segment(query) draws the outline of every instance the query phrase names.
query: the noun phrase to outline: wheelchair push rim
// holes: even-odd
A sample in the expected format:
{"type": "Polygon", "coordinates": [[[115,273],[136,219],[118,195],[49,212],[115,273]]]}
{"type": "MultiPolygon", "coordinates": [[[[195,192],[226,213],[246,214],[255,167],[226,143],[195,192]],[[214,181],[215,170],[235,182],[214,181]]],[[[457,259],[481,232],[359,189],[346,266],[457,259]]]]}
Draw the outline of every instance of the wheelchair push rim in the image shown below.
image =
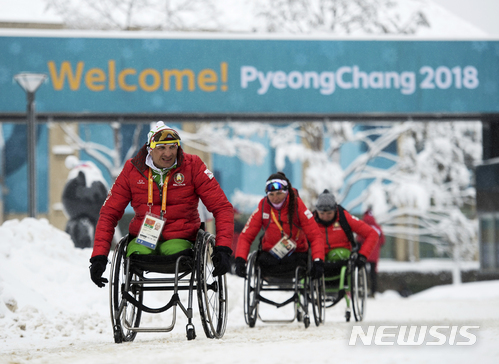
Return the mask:
{"type": "Polygon", "coordinates": [[[351,271],[351,293],[352,305],[355,321],[362,321],[365,316],[367,296],[367,276],[365,267],[359,267],[355,266],[351,271]]]}
{"type": "MultiPolygon", "coordinates": [[[[137,332],[127,328],[135,328],[139,327],[141,318],[142,310],[122,298],[122,292],[130,283],[130,279],[134,276],[137,280],[139,277],[127,271],[126,246],[126,238],[123,238],[115,249],[113,256],[111,267],[109,289],[111,318],[115,343],[127,342],[135,340],[137,332]]],[[[143,293],[139,291],[132,294],[137,301],[142,302],[143,298],[143,293]]]]}
{"type": "Polygon", "coordinates": [[[203,328],[208,338],[222,338],[225,332],[227,323],[228,307],[227,284],[226,275],[215,277],[213,276],[214,266],[212,260],[213,249],[215,246],[215,240],[214,235],[204,232],[202,238],[198,240],[198,245],[196,251],[198,263],[197,268],[197,294],[200,313],[203,328]]]}
{"type": "Polygon", "coordinates": [[[325,322],[326,301],[325,286],[324,276],[319,279],[310,279],[310,301],[312,305],[312,309],[314,318],[314,321],[317,327],[325,322]]]}
{"type": "Polygon", "coordinates": [[[259,289],[259,281],[256,270],[256,252],[252,252],[248,258],[247,269],[246,275],[244,283],[244,315],[246,323],[250,328],[255,326],[258,313],[258,302],[257,298],[259,289]]]}

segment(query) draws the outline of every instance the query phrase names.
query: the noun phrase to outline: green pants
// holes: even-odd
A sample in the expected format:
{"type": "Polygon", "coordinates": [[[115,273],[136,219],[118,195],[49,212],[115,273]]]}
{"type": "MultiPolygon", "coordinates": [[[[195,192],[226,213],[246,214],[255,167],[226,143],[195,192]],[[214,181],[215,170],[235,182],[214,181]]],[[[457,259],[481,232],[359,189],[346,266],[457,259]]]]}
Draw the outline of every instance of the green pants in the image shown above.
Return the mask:
{"type": "Polygon", "coordinates": [[[136,242],[136,237],[128,243],[127,252],[127,258],[132,254],[149,255],[172,255],[187,249],[192,248],[192,244],[190,241],[183,239],[171,239],[157,244],[156,249],[151,249],[147,247],[136,242]]]}

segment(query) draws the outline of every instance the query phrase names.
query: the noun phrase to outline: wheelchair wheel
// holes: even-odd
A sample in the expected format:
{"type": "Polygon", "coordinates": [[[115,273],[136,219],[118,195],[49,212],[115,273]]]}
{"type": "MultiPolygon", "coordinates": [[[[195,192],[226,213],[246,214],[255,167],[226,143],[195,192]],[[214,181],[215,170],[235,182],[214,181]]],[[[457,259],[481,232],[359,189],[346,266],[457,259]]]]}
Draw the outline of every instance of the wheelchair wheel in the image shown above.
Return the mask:
{"type": "Polygon", "coordinates": [[[227,321],[228,308],[227,295],[227,284],[225,275],[216,277],[213,276],[214,267],[211,256],[215,245],[215,239],[213,235],[208,233],[204,233],[201,241],[198,242],[196,255],[197,265],[197,291],[198,301],[201,319],[204,331],[208,338],[222,338],[225,332],[227,321]]]}
{"type": "Polygon", "coordinates": [[[312,309],[315,323],[316,327],[325,322],[326,299],[325,292],[325,286],[324,278],[318,279],[310,279],[310,301],[312,305],[312,309]]]}
{"type": "Polygon", "coordinates": [[[254,327],[256,323],[258,311],[258,303],[257,298],[259,291],[259,284],[256,266],[256,261],[257,255],[255,251],[249,255],[248,259],[247,268],[247,274],[244,283],[244,314],[246,323],[250,327],[254,327]]]}
{"type": "Polygon", "coordinates": [[[130,329],[139,327],[141,318],[142,310],[122,298],[122,292],[126,291],[135,298],[138,302],[142,303],[143,295],[142,291],[132,291],[130,285],[130,279],[141,279],[137,275],[127,272],[126,255],[126,236],[119,243],[114,252],[112,260],[110,282],[109,286],[110,290],[110,309],[115,343],[128,342],[135,340],[137,332],[130,329]]]}
{"type": "Polygon", "coordinates": [[[351,271],[351,293],[352,305],[354,317],[356,321],[362,321],[365,315],[366,304],[367,296],[367,276],[365,267],[359,267],[361,268],[355,266],[351,271]]]}

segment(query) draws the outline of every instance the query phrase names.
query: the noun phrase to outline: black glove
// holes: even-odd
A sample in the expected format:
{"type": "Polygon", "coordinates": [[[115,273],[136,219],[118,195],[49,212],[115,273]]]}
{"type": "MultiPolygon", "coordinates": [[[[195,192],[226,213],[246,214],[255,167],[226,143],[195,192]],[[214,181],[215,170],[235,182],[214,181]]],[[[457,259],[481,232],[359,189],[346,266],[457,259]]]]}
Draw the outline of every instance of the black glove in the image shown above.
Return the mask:
{"type": "Polygon", "coordinates": [[[239,277],[246,278],[246,262],[243,258],[239,257],[238,256],[235,260],[235,272],[239,277]]]}
{"type": "Polygon", "coordinates": [[[230,257],[232,253],[232,249],[228,247],[222,246],[215,246],[212,256],[212,260],[215,268],[213,272],[214,277],[223,275],[231,270],[231,264],[230,257]]]}
{"type": "Polygon", "coordinates": [[[323,276],[324,272],[324,261],[323,261],[319,259],[318,260],[314,260],[312,266],[311,270],[310,275],[312,279],[319,279],[323,276]]]}
{"type": "Polygon", "coordinates": [[[359,268],[365,266],[367,262],[367,258],[363,255],[357,252],[353,252],[350,256],[350,260],[359,268]]]}
{"type": "Polygon", "coordinates": [[[93,256],[90,260],[91,264],[89,268],[92,281],[99,287],[101,288],[105,286],[105,283],[108,283],[108,279],[102,277],[102,275],[106,269],[107,261],[107,257],[103,255],[93,256]]]}

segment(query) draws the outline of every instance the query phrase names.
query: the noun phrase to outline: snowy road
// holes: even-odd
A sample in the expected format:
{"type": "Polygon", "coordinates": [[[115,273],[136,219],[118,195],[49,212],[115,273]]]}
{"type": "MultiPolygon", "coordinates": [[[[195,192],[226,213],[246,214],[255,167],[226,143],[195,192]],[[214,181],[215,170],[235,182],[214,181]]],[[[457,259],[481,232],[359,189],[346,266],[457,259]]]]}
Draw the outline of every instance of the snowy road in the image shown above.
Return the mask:
{"type": "MultiPolygon", "coordinates": [[[[82,334],[80,338],[74,336],[34,341],[28,345],[17,339],[10,342],[10,349],[0,351],[0,363],[139,363],[143,362],[152,363],[168,362],[175,363],[215,363],[219,364],[252,363],[334,363],[347,360],[354,363],[467,363],[491,364],[499,362],[499,347],[496,342],[499,337],[499,298],[472,299],[438,298],[438,290],[427,299],[414,297],[410,299],[397,298],[394,293],[388,293],[368,302],[366,320],[362,326],[365,333],[368,325],[386,325],[399,327],[404,325],[477,326],[481,328],[468,331],[476,335],[476,343],[471,346],[448,345],[448,339],[444,346],[365,346],[359,338],[355,346],[348,346],[354,323],[346,323],[343,319],[344,303],[327,311],[326,324],[319,327],[312,325],[306,330],[301,323],[283,324],[264,324],[259,321],[254,329],[245,326],[242,311],[238,305],[243,303],[236,287],[242,288],[241,280],[235,277],[229,277],[232,296],[229,324],[224,338],[220,340],[206,339],[197,316],[195,321],[198,337],[191,342],[185,339],[185,321],[180,315],[174,332],[161,334],[140,333],[133,343],[117,344],[113,342],[109,318],[102,312],[103,333],[82,334]]],[[[499,289],[499,284],[495,281],[493,285],[486,283],[484,289],[499,289]]]]}
{"type": "MultiPolygon", "coordinates": [[[[494,364],[499,362],[499,281],[471,283],[458,286],[439,286],[404,299],[391,291],[368,300],[366,316],[361,329],[367,333],[369,324],[379,331],[384,326],[393,326],[385,334],[398,330],[403,326],[431,327],[439,324],[446,344],[439,346],[424,345],[419,346],[383,345],[366,345],[358,338],[354,347],[349,345],[352,328],[359,325],[344,322],[344,301],[326,311],[326,324],[317,328],[313,324],[306,330],[302,323],[280,324],[263,324],[260,320],[252,330],[245,325],[243,314],[243,279],[228,275],[229,295],[229,319],[225,336],[220,340],[207,339],[204,334],[196,305],[194,323],[198,337],[192,341],[187,340],[185,334],[186,318],[179,312],[176,327],[171,333],[139,333],[133,343],[114,344],[108,302],[108,289],[98,289],[90,280],[88,270],[90,250],[75,249],[66,234],[39,220],[26,219],[21,222],[4,223],[0,228],[0,235],[17,244],[0,244],[0,364],[127,363],[139,364],[166,363],[208,363],[225,364],[248,363],[318,364],[327,363],[411,363],[494,364]],[[460,330],[465,326],[480,326],[467,331],[467,337],[447,332],[453,328],[460,330]],[[476,337],[476,343],[470,346],[458,346],[457,342],[470,342],[470,337],[476,337]]],[[[275,314],[268,305],[261,305],[261,314],[275,314]]],[[[161,317],[153,315],[155,327],[161,324],[161,317]]],[[[151,318],[144,317],[141,326],[151,322],[151,318]]],[[[427,341],[435,341],[439,338],[426,335],[427,341]]],[[[386,337],[380,342],[393,342],[394,338],[386,337]]]]}

